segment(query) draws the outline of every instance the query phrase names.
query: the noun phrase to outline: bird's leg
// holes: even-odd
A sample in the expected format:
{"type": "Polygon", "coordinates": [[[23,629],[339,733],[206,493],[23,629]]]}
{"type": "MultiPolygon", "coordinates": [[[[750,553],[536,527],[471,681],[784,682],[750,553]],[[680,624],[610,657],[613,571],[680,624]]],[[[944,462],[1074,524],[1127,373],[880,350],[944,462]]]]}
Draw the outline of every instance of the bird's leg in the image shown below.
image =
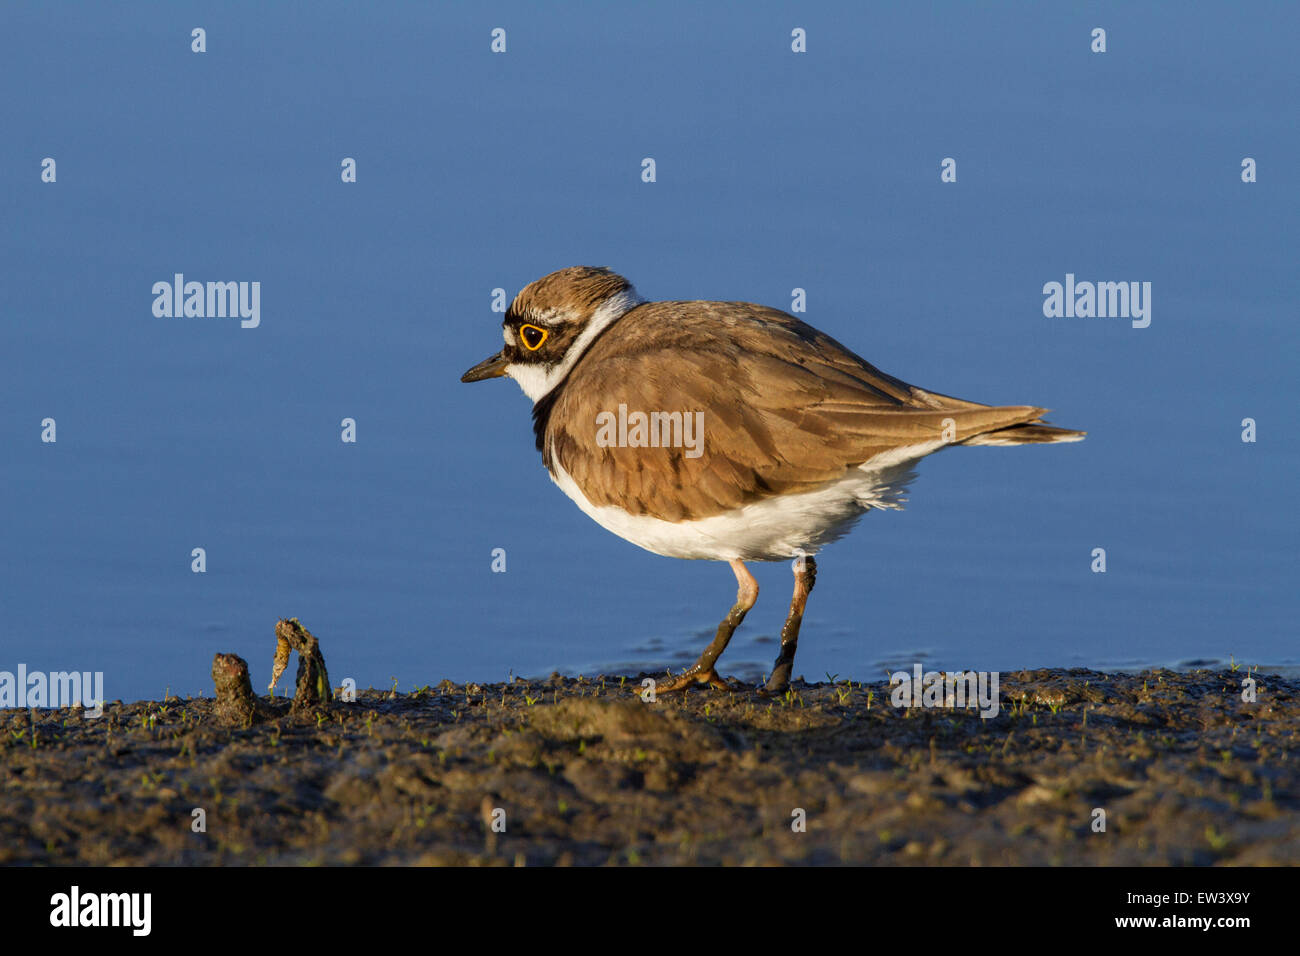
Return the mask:
{"type": "Polygon", "coordinates": [[[738,583],[737,598],[729,613],[718,626],[715,638],[705,650],[695,665],[665,683],[655,685],[656,694],[680,691],[697,684],[706,684],[721,689],[727,689],[727,683],[720,678],[715,669],[715,663],[727,646],[733,634],[757,599],[759,585],[740,559],[734,559],[730,563],[738,583]]]}
{"type": "Polygon", "coordinates": [[[796,562],[794,571],[795,586],[788,616],[782,629],[780,651],[771,674],[764,688],[765,693],[779,693],[787,689],[792,670],[802,618],[809,595],[815,585],[816,563],[812,556],[804,556],[796,562]]]}

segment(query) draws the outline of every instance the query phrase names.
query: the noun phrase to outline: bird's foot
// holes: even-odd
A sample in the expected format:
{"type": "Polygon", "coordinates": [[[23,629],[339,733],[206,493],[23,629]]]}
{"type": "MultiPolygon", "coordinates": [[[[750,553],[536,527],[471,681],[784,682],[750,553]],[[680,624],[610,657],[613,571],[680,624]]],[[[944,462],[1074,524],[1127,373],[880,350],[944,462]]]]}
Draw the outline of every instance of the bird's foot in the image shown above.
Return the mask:
{"type": "Polygon", "coordinates": [[[786,694],[790,688],[790,669],[788,665],[783,667],[779,660],[776,668],[762,687],[758,691],[759,695],[765,697],[777,697],[786,694]]]}
{"type": "Polygon", "coordinates": [[[718,675],[715,668],[702,669],[696,664],[681,674],[661,682],[657,678],[654,690],[656,695],[668,693],[681,692],[698,685],[706,685],[715,689],[724,690],[731,690],[732,686],[725,680],[718,675]]]}

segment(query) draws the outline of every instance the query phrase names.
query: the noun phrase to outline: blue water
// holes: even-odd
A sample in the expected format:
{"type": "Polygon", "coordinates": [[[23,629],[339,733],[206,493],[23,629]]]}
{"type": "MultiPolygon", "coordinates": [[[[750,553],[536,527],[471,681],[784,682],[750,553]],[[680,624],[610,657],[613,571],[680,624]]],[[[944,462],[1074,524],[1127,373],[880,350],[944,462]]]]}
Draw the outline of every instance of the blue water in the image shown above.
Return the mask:
{"type": "MultiPolygon", "coordinates": [[[[0,293],[0,669],[103,670],[109,699],[209,692],[212,653],[239,652],[265,686],[278,616],[297,616],[321,638],[332,678],[382,686],[673,665],[692,661],[735,595],[726,565],[657,558],[599,529],[551,484],[533,447],[528,402],[508,380],[462,386],[459,373],[501,345],[490,296],[569,264],[609,264],[651,298],[744,299],[790,309],[792,288],[807,289],[807,320],[906,381],[976,401],[1050,406],[1053,422],[1090,431],[1082,445],[948,450],[923,462],[907,511],[874,513],[823,555],[794,673],[864,678],[919,660],[938,667],[1129,666],[1217,661],[1297,665],[1297,238],[1300,81],[1293,50],[1300,22],[1295,5],[920,5],[656,4],[630,11],[601,5],[90,5],[4,4],[0,17],[0,203],[4,267],[0,293]],[[1070,273],[1082,280],[1152,282],[1152,321],[1044,317],[1042,286],[1070,273]],[[154,317],[152,286],[180,272],[194,280],[261,282],[261,321],[154,317]],[[490,53],[491,28],[507,29],[507,53],[490,53]],[[957,159],[957,183],[940,183],[942,158],[957,159]],[[792,28],[806,28],[808,53],[790,52],[792,28]],[[1258,183],[1241,182],[1242,157],[1258,161],[1258,183]],[[357,159],[358,182],[340,182],[342,158],[357,159]],[[194,26],[207,29],[207,53],[190,52],[194,26]],[[1089,51],[1095,26],[1107,29],[1107,53],[1089,51]],[[343,418],[357,420],[357,443],[339,441],[343,418]],[[41,182],[42,158],[57,160],[57,183],[41,182]],[[645,156],[657,160],[657,183],[640,181],[645,156]],[[41,442],[42,419],[56,419],[57,442],[41,442]],[[207,572],[191,572],[192,549],[206,549],[207,572]],[[1093,548],[1106,549],[1107,572],[1091,572],[1093,548]],[[492,549],[505,548],[507,572],[492,573],[492,549]],[[1245,417],[1257,421],[1257,442],[1240,441],[1245,417]]],[[[723,672],[755,676],[772,660],[792,581],[784,564],[754,566],[764,593],[723,660],[723,672]]]]}

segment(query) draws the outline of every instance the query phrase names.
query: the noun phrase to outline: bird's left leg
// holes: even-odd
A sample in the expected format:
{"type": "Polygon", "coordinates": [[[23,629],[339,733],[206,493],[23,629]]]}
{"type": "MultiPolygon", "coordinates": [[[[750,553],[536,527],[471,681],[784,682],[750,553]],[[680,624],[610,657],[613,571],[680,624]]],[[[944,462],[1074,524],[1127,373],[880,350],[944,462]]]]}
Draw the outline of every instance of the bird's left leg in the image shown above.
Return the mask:
{"type": "Polygon", "coordinates": [[[697,684],[705,684],[720,689],[727,689],[728,685],[720,678],[715,669],[715,663],[727,646],[733,634],[756,601],[758,594],[758,583],[740,559],[734,559],[730,563],[738,583],[737,599],[727,616],[718,626],[715,637],[696,663],[681,674],[665,683],[655,687],[656,694],[680,691],[697,684]]]}
{"type": "Polygon", "coordinates": [[[787,690],[792,670],[802,618],[808,598],[815,584],[816,564],[812,556],[804,556],[796,561],[794,570],[795,586],[788,616],[782,629],[780,651],[771,674],[764,688],[765,693],[778,693],[787,690]]]}

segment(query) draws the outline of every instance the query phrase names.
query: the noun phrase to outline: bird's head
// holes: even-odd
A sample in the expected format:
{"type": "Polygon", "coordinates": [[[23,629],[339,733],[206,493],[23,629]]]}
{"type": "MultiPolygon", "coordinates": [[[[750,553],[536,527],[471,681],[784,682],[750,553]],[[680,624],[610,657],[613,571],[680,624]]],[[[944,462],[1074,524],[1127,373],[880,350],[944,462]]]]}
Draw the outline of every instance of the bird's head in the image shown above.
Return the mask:
{"type": "Polygon", "coordinates": [[[617,319],[643,301],[629,281],[604,267],[577,266],[556,271],[529,284],[517,295],[503,319],[504,348],[470,369],[461,378],[463,383],[503,376],[513,378],[534,403],[552,391],[565,377],[595,338],[617,319]]]}

